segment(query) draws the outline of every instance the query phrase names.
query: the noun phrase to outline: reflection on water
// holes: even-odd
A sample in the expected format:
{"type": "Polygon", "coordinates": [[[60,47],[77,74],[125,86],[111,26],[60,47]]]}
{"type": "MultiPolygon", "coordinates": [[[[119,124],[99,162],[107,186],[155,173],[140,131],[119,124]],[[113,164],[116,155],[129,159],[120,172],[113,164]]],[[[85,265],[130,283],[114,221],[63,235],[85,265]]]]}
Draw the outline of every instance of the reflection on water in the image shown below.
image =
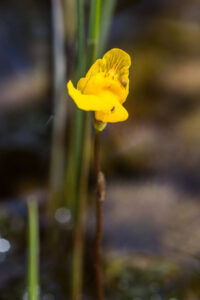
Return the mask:
{"type": "Polygon", "coordinates": [[[3,238],[0,238],[0,253],[4,253],[9,251],[11,246],[9,241],[3,238]]]}
{"type": "Polygon", "coordinates": [[[55,213],[55,217],[56,221],[62,224],[69,223],[71,220],[71,214],[70,210],[64,207],[60,207],[62,208],[58,208],[55,213]]]}

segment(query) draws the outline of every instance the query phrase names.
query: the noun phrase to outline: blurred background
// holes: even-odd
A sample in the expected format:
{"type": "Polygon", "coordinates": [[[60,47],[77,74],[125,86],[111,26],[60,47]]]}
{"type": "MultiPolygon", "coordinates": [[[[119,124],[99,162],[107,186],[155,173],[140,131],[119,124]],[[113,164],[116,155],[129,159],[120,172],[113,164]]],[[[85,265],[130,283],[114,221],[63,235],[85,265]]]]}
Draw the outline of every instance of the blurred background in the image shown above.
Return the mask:
{"type": "MultiPolygon", "coordinates": [[[[200,101],[200,3],[196,0],[122,0],[118,0],[110,30],[109,41],[106,48],[120,48],[131,54],[132,64],[130,72],[130,93],[125,106],[129,112],[129,120],[123,123],[109,124],[102,135],[102,164],[107,180],[107,190],[104,211],[104,235],[103,246],[105,257],[105,271],[107,299],[140,300],[177,300],[181,299],[192,300],[200,299],[200,101]]],[[[27,228],[26,201],[29,196],[34,194],[40,203],[41,249],[41,259],[40,274],[42,300],[67,299],[69,288],[69,269],[71,258],[71,231],[73,223],[70,209],[62,205],[58,206],[55,215],[54,229],[48,227],[43,218],[44,207],[47,202],[51,170],[53,125],[55,121],[55,76],[54,72],[55,54],[54,17],[51,1],[27,0],[2,0],[0,4],[0,185],[0,296],[2,300],[17,299],[27,299],[26,290],[26,232],[27,228]],[[51,247],[47,241],[48,231],[57,247],[51,247]]],[[[63,25],[66,42],[64,46],[65,55],[60,56],[61,69],[67,67],[64,75],[64,85],[73,71],[76,47],[74,39],[74,8],[73,1],[65,1],[65,9],[63,25]]],[[[93,270],[91,270],[91,256],[94,228],[94,208],[93,204],[94,186],[91,171],[90,180],[90,203],[87,208],[87,231],[85,249],[84,299],[93,299],[93,270]]],[[[62,113],[64,132],[57,139],[62,140],[60,156],[69,152],[69,126],[74,104],[67,97],[67,92],[64,87],[64,98],[62,113]]],[[[61,164],[61,174],[65,173],[65,164],[61,164]]],[[[88,1],[86,1],[85,11],[87,17],[88,1]]]]}

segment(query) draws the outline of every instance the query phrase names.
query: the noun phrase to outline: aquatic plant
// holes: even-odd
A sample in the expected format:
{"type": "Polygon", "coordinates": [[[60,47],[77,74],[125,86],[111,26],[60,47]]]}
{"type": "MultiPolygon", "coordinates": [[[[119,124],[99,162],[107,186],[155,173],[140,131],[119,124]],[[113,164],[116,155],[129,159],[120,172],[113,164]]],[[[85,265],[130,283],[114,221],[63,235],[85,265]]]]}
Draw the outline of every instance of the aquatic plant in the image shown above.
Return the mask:
{"type": "Polygon", "coordinates": [[[101,249],[103,214],[103,205],[105,194],[105,180],[103,172],[101,171],[100,156],[100,133],[106,126],[106,122],[116,122],[125,121],[128,117],[128,113],[122,104],[125,102],[129,92],[129,70],[131,63],[130,57],[127,53],[120,49],[112,49],[104,55],[102,59],[98,59],[91,67],[85,76],[78,81],[77,88],[76,90],[70,80],[67,85],[69,94],[79,108],[86,111],[95,111],[94,122],[95,133],[94,142],[94,161],[96,177],[96,186],[97,190],[96,205],[96,227],[95,250],[95,263],[97,290],[97,299],[100,300],[104,299],[103,280],[101,262],[101,249]]]}

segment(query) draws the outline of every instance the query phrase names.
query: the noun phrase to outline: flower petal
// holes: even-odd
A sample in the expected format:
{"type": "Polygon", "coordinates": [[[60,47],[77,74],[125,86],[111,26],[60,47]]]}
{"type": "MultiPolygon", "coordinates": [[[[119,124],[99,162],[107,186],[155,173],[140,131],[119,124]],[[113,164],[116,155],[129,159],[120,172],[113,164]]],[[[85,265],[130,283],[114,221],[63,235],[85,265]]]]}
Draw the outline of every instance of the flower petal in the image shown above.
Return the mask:
{"type": "Polygon", "coordinates": [[[97,95],[107,88],[110,91],[116,94],[120,103],[124,103],[126,99],[129,92],[129,68],[131,64],[130,56],[127,53],[120,49],[115,48],[109,51],[104,55],[103,59],[98,59],[91,67],[84,78],[81,78],[78,83],[77,88],[79,90],[84,94],[88,94],[97,95]]]}
{"type": "Polygon", "coordinates": [[[87,73],[85,78],[89,80],[91,79],[89,78],[91,78],[97,74],[104,71],[104,64],[102,59],[97,59],[95,63],[92,65],[87,73]]]}
{"type": "Polygon", "coordinates": [[[107,111],[99,111],[95,112],[95,118],[100,121],[107,123],[108,122],[114,123],[116,122],[125,121],[128,117],[128,113],[126,109],[119,103],[119,102],[115,104],[111,110],[107,111]]]}
{"type": "Polygon", "coordinates": [[[124,80],[128,78],[129,74],[129,69],[131,65],[131,59],[129,55],[124,51],[120,49],[114,48],[107,52],[103,57],[103,61],[105,65],[105,71],[113,70],[120,78],[124,79],[124,80]]]}
{"type": "Polygon", "coordinates": [[[75,89],[71,81],[69,81],[67,85],[68,91],[69,94],[79,108],[83,110],[89,111],[93,111],[110,110],[116,105],[118,104],[117,98],[113,93],[109,92],[106,91],[99,95],[87,95],[83,94],[77,89],[75,89]]]}
{"type": "Polygon", "coordinates": [[[98,73],[102,72],[102,59],[98,59],[90,68],[85,77],[82,78],[78,81],[77,88],[79,90],[83,93],[83,92],[87,86],[91,78],[98,74],[98,73]]]}
{"type": "Polygon", "coordinates": [[[131,65],[131,59],[129,55],[124,51],[120,49],[114,48],[107,52],[103,57],[103,62],[105,66],[105,72],[111,73],[112,74],[116,74],[117,79],[119,82],[123,91],[124,96],[120,98],[120,104],[124,103],[126,99],[129,92],[129,69],[131,65]]]}
{"type": "Polygon", "coordinates": [[[77,89],[81,91],[82,94],[92,95],[96,95],[98,96],[106,91],[115,94],[118,99],[119,102],[122,103],[126,100],[128,94],[127,90],[123,87],[118,79],[113,79],[109,76],[105,76],[105,75],[102,71],[94,76],[89,80],[85,78],[81,78],[78,83],[77,85],[77,89]]]}

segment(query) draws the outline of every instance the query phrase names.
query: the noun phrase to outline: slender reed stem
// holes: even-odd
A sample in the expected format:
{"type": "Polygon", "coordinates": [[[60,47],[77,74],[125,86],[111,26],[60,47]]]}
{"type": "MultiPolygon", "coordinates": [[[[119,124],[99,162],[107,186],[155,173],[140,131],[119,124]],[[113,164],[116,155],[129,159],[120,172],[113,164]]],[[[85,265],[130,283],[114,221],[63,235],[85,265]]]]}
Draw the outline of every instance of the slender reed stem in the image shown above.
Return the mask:
{"type": "MultiPolygon", "coordinates": [[[[71,194],[74,205],[74,218],[75,222],[74,235],[73,270],[72,281],[72,299],[75,300],[81,299],[82,286],[83,250],[84,213],[87,190],[87,182],[89,169],[91,138],[91,115],[90,113],[77,110],[76,115],[75,134],[74,138],[73,157],[73,174],[72,183],[73,189],[71,194]]],[[[88,42],[89,52],[87,63],[88,69],[96,58],[99,32],[101,3],[101,0],[91,0],[90,22],[89,27],[89,41],[93,41],[92,43],[88,42]]],[[[81,77],[85,71],[84,56],[84,13],[83,0],[77,0],[77,27],[78,49],[77,80],[81,77]]]]}
{"type": "Polygon", "coordinates": [[[110,29],[111,24],[113,15],[114,15],[114,11],[116,6],[117,0],[104,0],[102,6],[102,11],[101,16],[100,29],[99,46],[97,50],[97,56],[102,56],[103,52],[104,53],[109,35],[110,29]]]}
{"type": "Polygon", "coordinates": [[[102,261],[101,248],[103,217],[103,205],[105,193],[105,180],[104,175],[101,170],[100,157],[100,131],[96,130],[95,132],[94,151],[94,159],[96,178],[96,186],[97,190],[96,203],[96,227],[95,248],[95,263],[96,279],[97,295],[97,299],[99,300],[103,300],[104,298],[104,290],[102,274],[102,261]]]}
{"type": "Polygon", "coordinates": [[[33,197],[28,200],[28,299],[31,300],[38,300],[39,298],[39,284],[38,277],[39,257],[38,259],[39,251],[39,242],[38,215],[38,211],[37,200],[33,197]]]}
{"type": "MultiPolygon", "coordinates": [[[[76,113],[74,143],[72,157],[72,165],[73,179],[70,172],[72,191],[71,196],[73,202],[75,226],[74,229],[74,243],[72,281],[72,300],[77,300],[81,299],[82,286],[83,250],[84,236],[83,238],[84,224],[84,213],[87,190],[89,168],[91,139],[91,115],[90,113],[77,110],[76,113]]],[[[101,0],[92,0],[91,5],[89,33],[89,40],[95,40],[94,44],[89,44],[89,54],[87,62],[88,69],[96,58],[98,39],[99,32],[100,14],[101,0]]],[[[77,27],[78,47],[78,51],[77,55],[78,59],[77,70],[77,80],[85,73],[84,54],[84,0],[77,0],[77,27]]]]}
{"type": "Polygon", "coordinates": [[[101,0],[91,0],[90,16],[89,23],[89,36],[88,40],[89,52],[88,66],[90,67],[91,65],[97,57],[97,55],[99,44],[99,31],[100,27],[101,7],[101,0]]]}
{"type": "MultiPolygon", "coordinates": [[[[75,119],[75,136],[73,137],[74,141],[73,154],[73,176],[74,174],[73,183],[74,181],[73,188],[74,186],[72,197],[73,195],[73,209],[75,225],[74,228],[74,245],[73,254],[72,277],[72,300],[77,300],[81,299],[82,290],[83,268],[83,245],[84,241],[83,234],[83,227],[84,220],[83,218],[85,202],[85,198],[82,194],[80,181],[81,181],[80,174],[84,163],[82,158],[83,154],[83,131],[84,115],[83,111],[77,109],[75,119]]],[[[77,80],[83,75],[85,71],[84,56],[84,0],[77,0],[77,32],[78,42],[77,65],[77,75],[76,73],[77,80]]]]}
{"type": "Polygon", "coordinates": [[[66,74],[66,63],[65,50],[64,39],[65,41],[64,32],[64,24],[62,6],[62,0],[51,0],[52,22],[52,37],[53,59],[53,109],[54,119],[52,133],[52,146],[51,150],[50,173],[50,180],[49,187],[50,191],[49,198],[47,204],[47,214],[52,215],[56,209],[59,205],[63,197],[64,189],[64,178],[65,168],[66,150],[64,146],[65,142],[65,135],[67,116],[67,102],[65,98],[66,90],[65,86],[66,74]]]}

